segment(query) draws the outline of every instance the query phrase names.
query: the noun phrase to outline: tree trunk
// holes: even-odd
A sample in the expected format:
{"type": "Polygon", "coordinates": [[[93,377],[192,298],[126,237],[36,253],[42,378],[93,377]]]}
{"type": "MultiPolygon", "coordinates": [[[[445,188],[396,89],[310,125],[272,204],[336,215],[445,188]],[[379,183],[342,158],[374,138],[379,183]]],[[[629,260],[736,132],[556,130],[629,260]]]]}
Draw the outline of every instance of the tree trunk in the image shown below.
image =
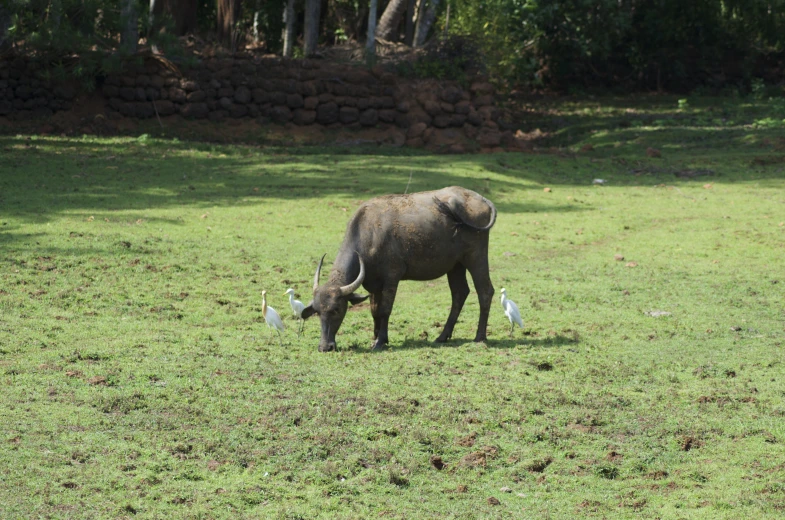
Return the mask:
{"type": "Polygon", "coordinates": [[[366,64],[370,67],[375,66],[376,56],[375,48],[376,30],[377,0],[370,0],[367,37],[366,46],[366,64]]]}
{"type": "Polygon", "coordinates": [[[416,12],[417,3],[416,0],[408,0],[408,3],[406,15],[405,30],[404,43],[409,46],[412,46],[413,42],[414,34],[414,20],[416,12]]]}
{"type": "Polygon", "coordinates": [[[241,14],[241,0],[217,0],[217,30],[219,42],[226,47],[234,51],[236,47],[236,37],[235,24],[239,21],[241,14]]]}
{"type": "Polygon", "coordinates": [[[283,47],[283,56],[288,58],[292,57],[296,35],[295,28],[296,28],[295,5],[295,0],[287,0],[284,12],[284,19],[285,27],[283,47]]]}
{"type": "Polygon", "coordinates": [[[136,9],[136,4],[135,0],[123,0],[121,7],[121,30],[120,49],[125,53],[131,54],[136,52],[138,41],[138,15],[136,9]]]}
{"type": "Polygon", "coordinates": [[[436,18],[438,7],[440,0],[429,0],[428,5],[423,14],[423,9],[421,8],[420,12],[421,16],[418,16],[414,40],[414,47],[420,47],[424,44],[432,25],[436,18]]]}
{"type": "Polygon", "coordinates": [[[174,32],[177,36],[182,36],[194,32],[197,28],[197,0],[150,0],[150,10],[148,22],[151,34],[161,31],[163,27],[163,16],[170,16],[175,23],[174,32]]]}
{"type": "Polygon", "coordinates": [[[261,15],[261,0],[255,0],[255,8],[253,18],[253,40],[255,44],[258,44],[260,40],[259,25],[259,19],[261,15]]]}
{"type": "Polygon", "coordinates": [[[155,26],[156,22],[160,19],[160,10],[161,0],[149,0],[149,8],[147,24],[147,42],[153,53],[158,54],[160,53],[155,37],[158,32],[155,26]]]}
{"type": "Polygon", "coordinates": [[[304,40],[304,54],[306,57],[314,55],[317,49],[319,33],[320,12],[321,4],[321,0],[305,0],[304,40]]]}
{"type": "Polygon", "coordinates": [[[161,0],[150,0],[149,4],[148,21],[148,36],[154,32],[154,25],[156,22],[157,17],[156,15],[160,13],[161,0]]]}
{"type": "Polygon", "coordinates": [[[390,0],[379,21],[376,33],[377,38],[392,41],[398,41],[398,31],[401,20],[407,9],[409,0],[390,0]]]}
{"type": "Polygon", "coordinates": [[[198,27],[197,11],[198,5],[198,0],[169,0],[167,3],[172,7],[172,15],[175,21],[175,28],[177,36],[183,36],[196,31],[198,27]]]}
{"type": "Polygon", "coordinates": [[[11,25],[11,11],[3,1],[0,5],[0,51],[11,45],[8,32],[11,25]]]}

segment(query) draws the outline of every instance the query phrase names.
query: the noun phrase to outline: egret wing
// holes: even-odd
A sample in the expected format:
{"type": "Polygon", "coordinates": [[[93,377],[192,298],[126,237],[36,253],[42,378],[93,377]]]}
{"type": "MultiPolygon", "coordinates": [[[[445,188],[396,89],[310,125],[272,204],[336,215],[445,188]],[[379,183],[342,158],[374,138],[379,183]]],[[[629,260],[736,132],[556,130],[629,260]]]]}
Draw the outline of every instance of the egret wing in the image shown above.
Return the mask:
{"type": "Polygon", "coordinates": [[[522,328],[524,327],[520,312],[516,304],[511,300],[507,299],[506,302],[505,313],[511,321],[513,321],[517,324],[522,328]]]}
{"type": "Polygon", "coordinates": [[[271,327],[275,328],[278,330],[284,330],[284,325],[277,311],[268,305],[266,309],[265,318],[266,323],[271,327]]]}

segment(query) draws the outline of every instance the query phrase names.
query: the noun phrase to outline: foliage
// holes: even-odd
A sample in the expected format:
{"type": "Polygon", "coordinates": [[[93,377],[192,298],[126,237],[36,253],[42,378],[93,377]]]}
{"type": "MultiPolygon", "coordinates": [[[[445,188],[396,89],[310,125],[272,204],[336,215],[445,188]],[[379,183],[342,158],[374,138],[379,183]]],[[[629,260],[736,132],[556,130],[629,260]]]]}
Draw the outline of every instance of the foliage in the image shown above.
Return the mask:
{"type": "Polygon", "coordinates": [[[112,40],[113,36],[119,34],[120,10],[116,2],[105,0],[8,0],[11,13],[11,25],[9,29],[9,40],[15,42],[22,42],[22,50],[56,54],[77,53],[95,46],[104,49],[111,49],[116,44],[112,40]]]}
{"type": "MultiPolygon", "coordinates": [[[[326,34],[330,35],[334,44],[340,44],[344,38],[351,40],[361,40],[365,39],[365,32],[367,31],[368,9],[368,1],[350,0],[332,0],[328,4],[323,20],[326,34]]],[[[383,12],[380,8],[379,13],[383,12]]]]}
{"type": "Polygon", "coordinates": [[[478,37],[487,53],[493,73],[515,84],[546,85],[566,90],[596,86],[651,89],[686,90],[702,85],[721,87],[729,83],[746,88],[753,75],[763,73],[765,69],[756,64],[769,53],[785,51],[785,0],[744,2],[738,1],[702,0],[686,3],[675,0],[652,2],[605,0],[488,0],[478,1],[459,0],[450,22],[451,30],[478,37]]]}
{"type": "Polygon", "coordinates": [[[397,72],[404,77],[429,78],[455,80],[465,84],[473,77],[479,73],[485,72],[483,51],[471,38],[459,35],[454,35],[447,38],[433,41],[420,53],[413,60],[400,62],[397,66],[397,72]]]}
{"type": "Polygon", "coordinates": [[[268,52],[278,53],[281,52],[283,44],[282,33],[284,27],[282,15],[286,1],[284,0],[273,0],[275,1],[254,2],[256,1],[248,2],[243,11],[243,17],[240,23],[240,30],[246,34],[251,35],[253,26],[254,14],[258,9],[259,15],[258,19],[259,25],[259,31],[263,38],[265,46],[268,52]]]}
{"type": "MultiPolygon", "coordinates": [[[[697,0],[686,3],[680,0],[456,0],[440,3],[442,29],[446,29],[447,9],[450,5],[449,33],[453,35],[446,43],[439,40],[443,30],[434,30],[431,45],[437,47],[404,72],[421,77],[461,77],[465,72],[464,57],[446,48],[461,40],[479,48],[484,68],[503,83],[578,92],[594,89],[691,91],[699,87],[717,92],[732,89],[748,93],[756,78],[772,85],[781,81],[785,59],[785,0],[697,0]]],[[[0,21],[5,26],[10,11],[9,41],[15,42],[23,52],[56,56],[81,55],[94,49],[107,54],[115,51],[120,30],[120,11],[116,1],[105,0],[6,0],[0,21]]],[[[323,15],[319,34],[323,44],[366,38],[368,2],[356,0],[329,0],[323,15]]],[[[242,0],[242,15],[236,24],[239,40],[250,39],[255,12],[267,51],[280,52],[284,0],[242,0]]],[[[199,35],[211,40],[216,34],[216,2],[208,0],[198,0],[196,14],[199,35]]],[[[151,40],[168,53],[177,53],[172,31],[152,31],[151,40]]],[[[137,0],[140,34],[147,35],[149,1],[137,0]]],[[[155,21],[171,25],[171,20],[155,21]]]]}
{"type": "Polygon", "coordinates": [[[679,110],[676,97],[543,102],[528,122],[547,133],[537,154],[431,155],[397,149],[233,146],[159,139],[157,121],[140,128],[138,138],[44,138],[24,135],[0,137],[0,469],[0,503],[7,518],[377,518],[780,518],[785,504],[785,458],[782,254],[785,235],[782,131],[750,127],[770,111],[766,101],[689,98],[689,105],[679,110]],[[491,276],[497,289],[486,345],[472,344],[479,306],[470,294],[450,344],[431,344],[449,310],[447,281],[401,283],[391,317],[391,348],[371,353],[372,321],[366,304],[349,312],[338,336],[339,352],[316,353],[319,325],[309,320],[298,340],[283,292],[291,285],[307,301],[317,258],[333,259],[349,216],[369,196],[404,192],[411,174],[410,192],[460,183],[493,199],[500,213],[490,237],[491,276]],[[262,288],[287,324],[284,349],[271,337],[259,313],[262,288]],[[527,328],[508,339],[508,325],[497,300],[502,286],[521,308],[527,328]],[[647,146],[662,149],[662,158],[646,157],[647,146]]]}

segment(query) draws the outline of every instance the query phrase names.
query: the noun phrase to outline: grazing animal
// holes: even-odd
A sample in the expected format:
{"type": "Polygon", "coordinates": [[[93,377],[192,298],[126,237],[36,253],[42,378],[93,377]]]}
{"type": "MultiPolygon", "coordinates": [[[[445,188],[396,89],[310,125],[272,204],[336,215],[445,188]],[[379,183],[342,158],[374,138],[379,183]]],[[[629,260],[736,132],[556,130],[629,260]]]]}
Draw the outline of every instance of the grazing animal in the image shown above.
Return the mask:
{"type": "Polygon", "coordinates": [[[326,283],[319,285],[323,256],[316,269],[313,288],[313,299],[302,313],[304,320],[317,313],[322,324],[319,351],[330,351],[336,348],[335,336],[345,316],[349,302],[354,305],[370,297],[370,305],[374,323],[373,348],[383,347],[388,341],[388,323],[399,282],[403,280],[432,280],[447,274],[452,300],[451,310],[444,328],[436,342],[444,342],[451,338],[454,327],[469,292],[466,270],[471,274],[480,303],[480,313],[475,342],[486,341],[487,320],[494,291],[489,275],[488,250],[489,232],[496,220],[497,212],[493,204],[477,193],[460,187],[448,187],[440,190],[409,194],[380,196],[363,203],[348,223],[346,233],[326,283]],[[362,296],[355,292],[361,285],[371,294],[362,296]]]}
{"type": "Polygon", "coordinates": [[[511,324],[510,337],[512,336],[515,324],[516,324],[523,329],[524,325],[520,312],[516,304],[511,300],[507,298],[506,289],[502,287],[501,292],[501,304],[504,310],[504,312],[511,324]]]}
{"type": "Polygon", "coordinates": [[[289,303],[293,313],[297,318],[299,322],[298,333],[298,337],[302,331],[302,328],[304,324],[304,321],[302,317],[303,310],[305,309],[305,305],[301,301],[294,299],[294,289],[290,288],[283,294],[289,296],[289,303]]]}
{"type": "Polygon", "coordinates": [[[281,333],[284,329],[284,325],[278,313],[271,307],[267,305],[266,298],[266,291],[263,289],[262,294],[263,298],[262,303],[262,313],[268,327],[273,328],[278,332],[279,342],[282,347],[281,333]]]}

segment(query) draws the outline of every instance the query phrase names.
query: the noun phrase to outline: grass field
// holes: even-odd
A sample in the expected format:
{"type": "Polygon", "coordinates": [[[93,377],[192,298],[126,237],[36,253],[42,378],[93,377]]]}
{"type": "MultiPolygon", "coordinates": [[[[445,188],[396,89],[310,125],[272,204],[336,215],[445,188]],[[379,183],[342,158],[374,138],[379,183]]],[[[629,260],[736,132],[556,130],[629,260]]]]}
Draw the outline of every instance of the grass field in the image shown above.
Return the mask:
{"type": "Polygon", "coordinates": [[[377,147],[355,149],[205,144],[150,137],[104,139],[0,137],[0,518],[713,518],[781,518],[785,513],[785,127],[782,104],[765,101],[646,99],[549,103],[525,124],[547,133],[540,153],[445,156],[377,147]],[[318,323],[309,320],[299,340],[283,291],[292,286],[306,304],[317,259],[333,260],[347,221],[360,202],[377,194],[412,192],[457,184],[483,193],[500,211],[490,239],[491,276],[496,288],[487,344],[473,344],[479,305],[471,294],[450,344],[433,345],[450,308],[447,280],[401,283],[390,325],[390,349],[369,352],[373,325],[367,303],[349,313],[337,337],[339,352],[318,354],[318,323]],[[497,298],[503,286],[521,309],[527,327],[512,338],[497,298]],[[287,323],[283,349],[261,319],[261,290],[287,323]]]}

